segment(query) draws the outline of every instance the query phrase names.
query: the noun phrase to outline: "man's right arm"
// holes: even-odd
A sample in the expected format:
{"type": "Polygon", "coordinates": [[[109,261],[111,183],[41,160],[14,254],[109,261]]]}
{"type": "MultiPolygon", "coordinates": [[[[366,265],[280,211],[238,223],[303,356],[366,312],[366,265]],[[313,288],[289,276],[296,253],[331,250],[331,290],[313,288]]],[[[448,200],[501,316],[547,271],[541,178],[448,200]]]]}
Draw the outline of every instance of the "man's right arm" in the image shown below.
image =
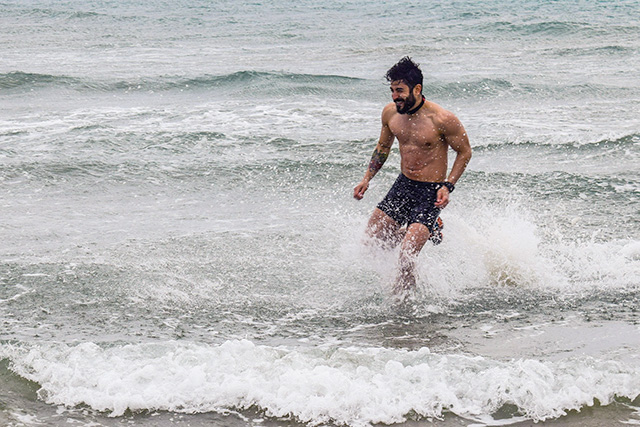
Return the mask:
{"type": "MultiPolygon", "coordinates": [[[[368,167],[364,177],[360,183],[354,188],[354,198],[359,200],[363,198],[365,192],[367,191],[370,181],[382,167],[388,157],[394,140],[394,136],[388,125],[388,120],[390,116],[388,106],[383,110],[382,119],[382,127],[380,137],[377,145],[373,153],[368,167]]],[[[394,109],[396,107],[392,105],[394,109]]]]}

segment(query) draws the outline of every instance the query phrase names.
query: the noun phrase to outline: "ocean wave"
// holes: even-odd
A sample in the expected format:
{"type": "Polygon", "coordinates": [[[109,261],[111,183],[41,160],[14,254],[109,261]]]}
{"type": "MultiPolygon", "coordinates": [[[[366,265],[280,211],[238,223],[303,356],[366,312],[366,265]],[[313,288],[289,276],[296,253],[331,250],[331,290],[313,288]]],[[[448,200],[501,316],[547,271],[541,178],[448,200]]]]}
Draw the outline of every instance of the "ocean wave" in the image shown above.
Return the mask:
{"type": "Polygon", "coordinates": [[[335,75],[298,74],[294,73],[279,73],[248,71],[240,71],[229,74],[216,76],[217,75],[199,77],[178,82],[178,85],[188,84],[198,87],[213,87],[230,84],[259,84],[269,82],[280,82],[296,84],[313,84],[320,83],[342,85],[362,81],[362,79],[350,77],[335,75]]]}
{"type": "Polygon", "coordinates": [[[31,88],[39,86],[72,86],[81,85],[81,80],[65,76],[58,76],[46,74],[30,73],[16,71],[8,73],[0,74],[0,89],[11,89],[23,87],[31,88]]]}
{"type": "Polygon", "coordinates": [[[637,367],[614,361],[604,361],[588,357],[578,357],[555,361],[524,359],[504,361],[454,354],[435,354],[425,347],[414,351],[382,348],[297,348],[257,345],[247,340],[232,340],[213,347],[192,343],[169,342],[101,347],[90,342],[75,346],[55,345],[13,346],[5,344],[0,348],[0,358],[10,359],[10,369],[22,377],[39,384],[38,397],[48,403],[72,407],[84,405],[119,417],[127,412],[163,410],[187,413],[200,413],[257,408],[270,418],[286,417],[313,424],[334,423],[352,426],[367,426],[378,423],[392,424],[406,421],[408,417],[419,419],[442,418],[446,412],[496,425],[505,421],[493,418],[510,412],[510,421],[532,420],[537,422],[560,417],[571,411],[598,404],[607,405],[622,399],[635,400],[640,394],[640,371],[637,367]]]}
{"type": "Polygon", "coordinates": [[[81,91],[104,92],[125,92],[205,90],[235,90],[242,89],[263,94],[289,90],[295,93],[321,93],[354,85],[364,80],[356,78],[344,76],[248,71],[242,71],[221,75],[206,75],[197,77],[165,76],[135,80],[102,81],[71,76],[30,73],[17,71],[8,73],[0,74],[0,89],[20,89],[31,90],[37,88],[63,88],[81,91]]]}
{"type": "Polygon", "coordinates": [[[464,81],[448,82],[425,82],[425,93],[437,97],[457,99],[488,98],[502,98],[543,97],[553,99],[576,97],[583,98],[587,96],[624,98],[629,96],[629,87],[589,83],[585,84],[565,84],[546,82],[537,84],[515,78],[511,80],[499,78],[482,78],[464,81]]]}
{"type": "Polygon", "coordinates": [[[637,147],[640,142],[640,133],[633,133],[615,138],[608,138],[595,141],[591,141],[583,142],[571,140],[561,142],[553,141],[542,142],[524,141],[497,141],[491,144],[475,146],[474,149],[478,152],[490,152],[512,147],[520,147],[524,149],[534,149],[560,147],[565,150],[588,151],[595,150],[606,154],[606,148],[619,149],[627,149],[633,147],[637,147]]]}
{"type": "Polygon", "coordinates": [[[463,97],[488,96],[497,96],[502,95],[516,91],[520,91],[515,84],[505,79],[499,79],[483,78],[478,80],[451,82],[426,82],[424,86],[425,93],[431,96],[450,97],[458,98],[463,97]]]}
{"type": "MultiPolygon", "coordinates": [[[[7,90],[27,92],[39,89],[61,89],[82,92],[117,93],[192,92],[206,92],[213,91],[223,95],[243,96],[252,95],[275,97],[303,95],[341,96],[346,91],[349,97],[356,97],[363,93],[371,93],[380,84],[365,79],[336,75],[304,74],[277,72],[241,71],[220,75],[205,75],[192,77],[178,76],[162,76],[125,80],[100,80],[62,75],[41,74],[17,71],[0,75],[0,90],[7,90]]],[[[629,87],[589,83],[581,84],[533,83],[516,79],[498,78],[479,78],[453,82],[426,80],[424,86],[425,92],[429,97],[459,99],[517,97],[544,97],[559,98],[592,96],[625,98],[629,96],[629,87]]]]}

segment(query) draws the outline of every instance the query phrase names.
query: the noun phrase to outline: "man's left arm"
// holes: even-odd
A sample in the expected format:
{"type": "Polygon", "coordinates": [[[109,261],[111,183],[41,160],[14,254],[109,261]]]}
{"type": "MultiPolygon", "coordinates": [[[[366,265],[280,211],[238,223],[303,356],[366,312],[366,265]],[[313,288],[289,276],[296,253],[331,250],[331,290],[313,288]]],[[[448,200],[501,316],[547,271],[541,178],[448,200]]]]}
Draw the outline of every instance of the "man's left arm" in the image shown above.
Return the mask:
{"type": "MultiPolygon", "coordinates": [[[[455,184],[464,172],[472,156],[472,151],[467,134],[462,124],[459,120],[453,113],[447,112],[442,122],[441,127],[443,136],[446,142],[456,153],[456,157],[454,163],[446,181],[455,184]]],[[[438,190],[436,205],[438,207],[443,208],[449,203],[449,190],[445,185],[438,190]]]]}

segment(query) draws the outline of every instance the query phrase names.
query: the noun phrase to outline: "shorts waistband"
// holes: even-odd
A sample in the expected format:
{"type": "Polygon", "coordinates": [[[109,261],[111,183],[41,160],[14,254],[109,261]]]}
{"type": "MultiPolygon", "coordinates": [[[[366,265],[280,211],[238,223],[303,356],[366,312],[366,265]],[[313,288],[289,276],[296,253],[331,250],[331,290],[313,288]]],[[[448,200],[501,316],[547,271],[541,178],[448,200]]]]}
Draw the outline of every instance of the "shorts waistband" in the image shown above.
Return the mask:
{"type": "Polygon", "coordinates": [[[428,187],[441,187],[443,184],[443,182],[438,182],[420,181],[414,180],[407,177],[402,172],[399,176],[399,179],[401,179],[407,183],[412,185],[428,187]]]}

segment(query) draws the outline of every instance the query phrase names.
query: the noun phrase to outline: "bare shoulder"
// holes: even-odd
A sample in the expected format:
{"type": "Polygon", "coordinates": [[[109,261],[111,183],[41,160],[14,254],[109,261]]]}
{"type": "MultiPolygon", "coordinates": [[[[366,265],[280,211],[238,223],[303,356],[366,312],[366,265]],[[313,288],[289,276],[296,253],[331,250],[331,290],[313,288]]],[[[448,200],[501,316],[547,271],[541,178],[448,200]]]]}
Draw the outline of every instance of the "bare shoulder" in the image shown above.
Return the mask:
{"type": "Polygon", "coordinates": [[[382,120],[383,124],[388,124],[391,119],[397,114],[397,110],[395,105],[392,101],[384,107],[382,113],[382,120]]]}
{"type": "Polygon", "coordinates": [[[430,106],[433,113],[433,120],[435,125],[445,134],[450,133],[456,133],[462,126],[460,121],[455,114],[439,105],[434,103],[430,103],[430,106]]]}

